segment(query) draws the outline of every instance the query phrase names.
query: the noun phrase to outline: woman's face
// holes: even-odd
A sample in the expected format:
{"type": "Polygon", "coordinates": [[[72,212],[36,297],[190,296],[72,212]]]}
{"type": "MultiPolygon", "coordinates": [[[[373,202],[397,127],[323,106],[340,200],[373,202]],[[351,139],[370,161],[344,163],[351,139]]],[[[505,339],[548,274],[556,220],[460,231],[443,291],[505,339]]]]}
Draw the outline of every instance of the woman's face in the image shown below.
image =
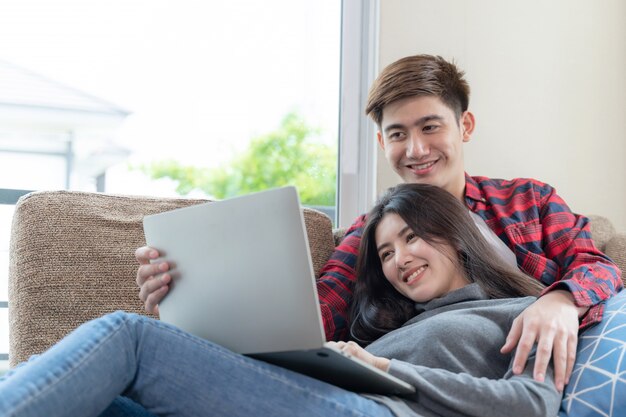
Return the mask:
{"type": "Polygon", "coordinates": [[[440,245],[436,248],[417,236],[399,215],[393,213],[389,213],[384,215],[375,232],[375,237],[378,254],[381,261],[384,275],[397,291],[415,302],[426,302],[469,284],[458,266],[458,260],[452,248],[448,244],[440,245]]]}

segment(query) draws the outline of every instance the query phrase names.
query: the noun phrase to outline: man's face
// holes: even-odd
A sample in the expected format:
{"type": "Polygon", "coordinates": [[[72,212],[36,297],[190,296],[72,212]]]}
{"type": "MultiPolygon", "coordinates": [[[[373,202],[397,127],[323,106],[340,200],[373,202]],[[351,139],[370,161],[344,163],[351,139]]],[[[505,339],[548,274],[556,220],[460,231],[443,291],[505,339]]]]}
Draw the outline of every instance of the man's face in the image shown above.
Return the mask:
{"type": "Polygon", "coordinates": [[[465,181],[462,143],[469,141],[474,127],[474,119],[472,113],[465,111],[458,122],[453,111],[438,98],[433,96],[407,97],[384,107],[378,139],[388,161],[396,173],[407,183],[425,183],[438,186],[450,192],[456,197],[463,200],[465,181]]]}

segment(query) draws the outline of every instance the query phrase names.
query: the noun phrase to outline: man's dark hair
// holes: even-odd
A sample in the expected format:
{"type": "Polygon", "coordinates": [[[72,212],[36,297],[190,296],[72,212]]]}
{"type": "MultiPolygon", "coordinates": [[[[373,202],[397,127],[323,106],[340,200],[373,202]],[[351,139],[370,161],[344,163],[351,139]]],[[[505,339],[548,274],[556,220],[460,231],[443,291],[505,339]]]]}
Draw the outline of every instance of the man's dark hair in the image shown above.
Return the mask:
{"type": "Polygon", "coordinates": [[[463,112],[468,110],[470,89],[468,84],[464,78],[464,72],[458,69],[455,64],[448,62],[440,56],[424,55],[416,55],[403,58],[387,66],[376,79],[369,92],[365,113],[372,118],[380,129],[384,107],[399,100],[411,97],[424,96],[432,96],[440,98],[455,114],[458,122],[463,112]]]}

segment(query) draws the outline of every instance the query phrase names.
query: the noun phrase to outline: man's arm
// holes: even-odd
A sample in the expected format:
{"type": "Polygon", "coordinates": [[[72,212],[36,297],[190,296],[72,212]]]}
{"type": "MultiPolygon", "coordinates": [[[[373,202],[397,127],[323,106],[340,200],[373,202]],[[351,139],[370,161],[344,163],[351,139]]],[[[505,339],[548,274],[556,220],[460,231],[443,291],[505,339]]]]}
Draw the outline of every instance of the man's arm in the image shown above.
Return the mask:
{"type": "Polygon", "coordinates": [[[575,306],[590,309],[588,313],[581,319],[581,329],[601,320],[603,311],[601,302],[614,295],[623,287],[620,270],[611,260],[596,247],[592,239],[588,218],[572,213],[564,201],[558,196],[553,188],[546,185],[543,191],[540,215],[543,232],[544,251],[549,259],[555,261],[559,268],[557,281],[546,288],[542,293],[543,295],[555,290],[566,290],[572,294],[575,306]]]}
{"type": "Polygon", "coordinates": [[[560,390],[567,384],[574,365],[578,330],[600,321],[602,317],[603,306],[601,302],[615,294],[622,288],[621,273],[615,264],[595,247],[590,233],[589,222],[586,217],[573,214],[551,186],[535,182],[535,186],[539,191],[538,208],[539,212],[540,242],[530,242],[540,245],[544,256],[539,256],[529,253],[520,264],[525,271],[546,281],[554,281],[543,292],[538,301],[527,309],[516,319],[501,352],[510,352],[517,346],[513,370],[517,374],[521,373],[532,346],[538,342],[538,352],[533,375],[538,380],[542,380],[550,358],[554,363],[556,387],[560,390]]]}
{"type": "Polygon", "coordinates": [[[356,275],[355,271],[362,231],[365,221],[365,215],[358,218],[347,231],[345,236],[341,242],[335,249],[330,258],[322,269],[320,276],[317,281],[317,288],[326,338],[330,341],[346,340],[348,335],[348,316],[356,275]]]}

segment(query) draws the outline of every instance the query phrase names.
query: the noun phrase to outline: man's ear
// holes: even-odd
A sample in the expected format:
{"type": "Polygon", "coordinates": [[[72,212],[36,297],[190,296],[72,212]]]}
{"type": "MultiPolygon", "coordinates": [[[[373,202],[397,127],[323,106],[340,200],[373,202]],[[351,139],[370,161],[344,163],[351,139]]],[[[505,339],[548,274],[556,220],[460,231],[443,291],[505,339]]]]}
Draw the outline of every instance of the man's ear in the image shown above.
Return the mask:
{"type": "Polygon", "coordinates": [[[469,111],[465,111],[461,116],[461,123],[460,123],[462,131],[462,136],[463,142],[469,142],[472,134],[475,127],[475,119],[473,114],[469,111]]]}
{"type": "Polygon", "coordinates": [[[385,148],[384,139],[382,135],[380,130],[378,130],[377,133],[377,140],[382,150],[386,149],[385,148]]]}

